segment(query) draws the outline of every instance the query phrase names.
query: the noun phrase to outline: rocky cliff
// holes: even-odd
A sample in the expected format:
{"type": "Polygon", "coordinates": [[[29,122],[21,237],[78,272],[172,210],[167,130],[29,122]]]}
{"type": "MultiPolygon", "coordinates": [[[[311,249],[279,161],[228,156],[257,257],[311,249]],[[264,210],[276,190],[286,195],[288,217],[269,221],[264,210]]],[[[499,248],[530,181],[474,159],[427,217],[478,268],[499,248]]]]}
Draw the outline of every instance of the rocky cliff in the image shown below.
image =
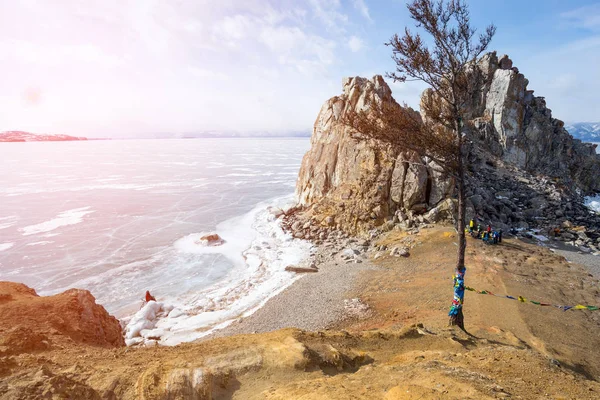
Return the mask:
{"type": "MultiPolygon", "coordinates": [[[[555,216],[566,217],[574,199],[581,200],[581,195],[600,191],[600,159],[595,152],[595,146],[575,139],[565,130],[563,122],[554,118],[543,97],[536,97],[527,87],[528,82],[506,55],[498,59],[495,53],[487,53],[472,69],[472,79],[481,82],[481,90],[469,107],[467,133],[472,145],[469,163],[469,215],[502,225],[529,224],[555,216]],[[549,211],[549,215],[540,215],[540,208],[528,201],[541,196],[539,200],[549,211]],[[509,205],[498,201],[508,196],[495,195],[505,189],[509,191],[509,205]],[[520,195],[525,203],[520,205],[514,203],[520,195]],[[531,208],[536,209],[528,214],[523,212],[531,208]]],[[[361,77],[345,78],[342,83],[343,93],[326,101],[315,121],[310,150],[303,159],[296,190],[299,201],[311,223],[324,229],[337,228],[353,233],[370,229],[387,221],[398,223],[432,221],[450,217],[454,208],[454,182],[441,176],[427,161],[404,149],[375,140],[362,138],[342,121],[348,113],[367,110],[370,102],[386,102],[400,107],[393,98],[390,89],[380,75],[370,80],[361,77]]],[[[583,213],[588,212],[583,208],[577,208],[583,213]]]]}
{"type": "Polygon", "coordinates": [[[45,297],[38,296],[34,290],[22,284],[9,282],[0,282],[0,357],[28,352],[32,352],[72,345],[76,343],[104,347],[119,347],[125,345],[119,321],[108,313],[101,305],[96,304],[94,298],[89,291],[85,290],[72,289],[58,295],[45,297]]]}
{"type": "Polygon", "coordinates": [[[502,56],[499,60],[495,52],[486,54],[477,64],[478,71],[474,72],[475,77],[488,76],[492,77],[488,84],[482,86],[481,95],[473,101],[471,118],[475,126],[473,137],[483,139],[487,145],[487,150],[504,161],[522,170],[556,179],[587,193],[600,191],[600,179],[597,179],[600,168],[600,159],[595,152],[596,146],[573,138],[564,127],[564,122],[553,117],[552,112],[546,105],[544,97],[534,96],[534,91],[527,88],[528,81],[507,56],[502,56]]]}
{"type": "Polygon", "coordinates": [[[440,203],[454,189],[450,181],[441,179],[431,166],[411,152],[374,140],[355,137],[355,132],[342,121],[348,113],[366,110],[371,102],[385,102],[399,106],[392,97],[390,88],[379,74],[370,80],[361,77],[347,78],[343,81],[343,93],[330,99],[323,105],[315,123],[309,152],[304,156],[297,184],[297,195],[301,205],[313,207],[315,217],[321,225],[339,228],[352,232],[381,223],[387,217],[402,209],[410,211],[424,211],[440,203]]]}

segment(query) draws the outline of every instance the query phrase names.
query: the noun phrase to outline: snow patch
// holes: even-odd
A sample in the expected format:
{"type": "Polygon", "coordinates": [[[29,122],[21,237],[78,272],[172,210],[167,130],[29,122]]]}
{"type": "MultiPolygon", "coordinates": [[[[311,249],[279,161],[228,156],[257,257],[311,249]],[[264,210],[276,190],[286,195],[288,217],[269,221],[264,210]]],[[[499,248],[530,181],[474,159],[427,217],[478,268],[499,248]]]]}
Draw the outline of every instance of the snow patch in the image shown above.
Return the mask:
{"type": "Polygon", "coordinates": [[[40,241],[38,242],[34,242],[26,244],[26,246],[44,245],[54,243],[54,241],[40,241]]]}
{"type": "Polygon", "coordinates": [[[154,329],[159,318],[168,316],[170,312],[174,310],[174,306],[161,302],[149,301],[135,314],[131,318],[125,329],[125,336],[126,344],[129,345],[137,344],[141,342],[139,338],[152,340],[153,339],[159,338],[165,334],[164,330],[158,329],[154,329]]]}
{"type": "Polygon", "coordinates": [[[0,243],[0,251],[4,251],[14,246],[14,243],[0,243]]]}
{"type": "Polygon", "coordinates": [[[595,212],[600,213],[600,195],[595,195],[597,196],[590,196],[585,198],[584,200],[584,204],[590,209],[595,212]]]}
{"type": "Polygon", "coordinates": [[[92,213],[96,211],[89,211],[90,207],[84,207],[70,210],[59,213],[56,218],[35,225],[31,225],[21,229],[23,236],[26,236],[34,234],[49,232],[61,227],[81,223],[84,216],[92,213]]]}
{"type": "Polygon", "coordinates": [[[0,230],[8,228],[16,224],[17,220],[17,217],[15,216],[11,216],[7,217],[0,217],[0,230]]]}

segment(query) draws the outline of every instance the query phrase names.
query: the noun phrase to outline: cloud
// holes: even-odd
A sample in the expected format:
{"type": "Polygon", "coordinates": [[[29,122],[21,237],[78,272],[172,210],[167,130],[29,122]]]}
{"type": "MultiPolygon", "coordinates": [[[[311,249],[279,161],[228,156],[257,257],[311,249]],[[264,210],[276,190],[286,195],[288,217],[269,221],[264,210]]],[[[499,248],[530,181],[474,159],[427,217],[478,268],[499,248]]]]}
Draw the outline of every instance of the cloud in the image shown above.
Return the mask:
{"type": "Polygon", "coordinates": [[[585,38],[574,41],[563,46],[558,50],[562,53],[568,53],[580,51],[583,52],[590,50],[596,49],[596,48],[600,47],[600,36],[590,36],[585,38]]]}
{"type": "Polygon", "coordinates": [[[348,16],[340,12],[341,5],[339,0],[308,0],[316,17],[320,19],[328,30],[340,32],[344,32],[345,30],[344,26],[348,23],[348,16]]]}
{"type": "Polygon", "coordinates": [[[594,4],[592,5],[580,7],[570,11],[562,13],[561,17],[565,20],[578,27],[583,27],[592,30],[600,30],[600,4],[594,4]]]}
{"type": "Polygon", "coordinates": [[[122,66],[126,61],[125,59],[113,54],[108,53],[96,45],[90,44],[64,44],[42,45],[31,41],[19,40],[9,40],[0,43],[0,60],[14,62],[14,61],[46,67],[52,67],[69,66],[76,64],[93,65],[94,67],[109,68],[114,68],[122,66]]]}
{"type": "Polygon", "coordinates": [[[572,90],[574,84],[577,80],[576,74],[571,73],[568,72],[556,75],[551,83],[550,82],[548,86],[559,90],[572,90]]]}
{"type": "Polygon", "coordinates": [[[351,36],[347,44],[349,48],[350,48],[352,52],[357,52],[364,48],[364,42],[359,37],[355,36],[351,36]]]}
{"type": "Polygon", "coordinates": [[[244,15],[235,15],[233,16],[227,16],[214,24],[212,28],[214,41],[223,42],[232,47],[237,47],[240,41],[244,39],[250,32],[253,28],[254,22],[252,18],[244,15]]]}
{"type": "Polygon", "coordinates": [[[279,26],[273,27],[268,26],[263,28],[260,34],[260,41],[266,45],[276,56],[280,64],[295,65],[299,71],[305,74],[310,74],[315,71],[323,73],[326,67],[331,64],[335,58],[334,51],[336,45],[334,41],[326,39],[320,36],[307,34],[298,27],[279,26]]]}
{"type": "MultiPolygon", "coordinates": [[[[332,64],[335,59],[336,40],[328,35],[321,35],[306,25],[303,20],[306,14],[305,10],[298,8],[278,10],[266,6],[250,14],[227,16],[215,21],[211,29],[211,47],[228,59],[235,57],[239,64],[262,64],[266,69],[272,62],[289,67],[304,75],[326,75],[328,66],[332,64]]],[[[207,71],[203,70],[203,78],[208,76],[207,71]]]]}
{"type": "Polygon", "coordinates": [[[339,77],[363,61],[355,60],[351,65],[344,58],[364,48],[367,36],[349,30],[365,22],[367,9],[348,0],[195,0],[173,2],[104,0],[100,2],[57,2],[31,1],[1,3],[0,9],[0,75],[5,77],[0,95],[0,109],[4,110],[2,123],[9,127],[42,132],[58,131],[72,134],[131,135],[150,130],[243,129],[300,129],[310,126],[323,101],[339,91],[339,77]],[[235,118],[231,118],[231,108],[237,109],[235,118]],[[29,29],[21,29],[26,20],[29,29]]]}
{"type": "Polygon", "coordinates": [[[420,81],[399,82],[395,82],[387,77],[386,81],[392,90],[393,96],[400,104],[405,103],[414,109],[418,110],[420,106],[420,99],[423,91],[429,87],[428,85],[420,81]]]}
{"type": "Polygon", "coordinates": [[[536,95],[544,96],[555,117],[564,120],[574,121],[597,120],[600,113],[600,104],[597,100],[597,94],[600,90],[600,82],[597,78],[600,61],[600,36],[596,35],[572,41],[551,50],[532,53],[522,60],[515,60],[520,70],[530,81],[528,88],[534,90],[536,95]]]}
{"type": "Polygon", "coordinates": [[[365,0],[354,0],[354,8],[358,10],[363,16],[366,19],[370,22],[373,22],[372,18],[371,18],[369,10],[367,6],[364,1],[365,0]]]}

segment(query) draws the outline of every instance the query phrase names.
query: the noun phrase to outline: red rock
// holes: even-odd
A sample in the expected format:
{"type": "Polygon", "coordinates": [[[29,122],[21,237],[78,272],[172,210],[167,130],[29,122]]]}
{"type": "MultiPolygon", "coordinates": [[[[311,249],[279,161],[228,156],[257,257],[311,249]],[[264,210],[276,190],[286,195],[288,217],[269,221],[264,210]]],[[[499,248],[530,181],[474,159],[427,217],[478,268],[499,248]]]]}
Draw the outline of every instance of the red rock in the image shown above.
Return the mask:
{"type": "Polygon", "coordinates": [[[32,289],[22,284],[10,282],[0,282],[0,355],[13,354],[44,350],[59,342],[66,343],[80,343],[104,347],[119,347],[125,345],[119,321],[108,313],[101,305],[97,304],[92,294],[88,290],[71,289],[53,296],[41,297],[32,289]]]}
{"type": "Polygon", "coordinates": [[[225,242],[219,235],[215,233],[216,234],[211,234],[202,236],[196,243],[207,246],[217,246],[221,245],[225,242]]]}

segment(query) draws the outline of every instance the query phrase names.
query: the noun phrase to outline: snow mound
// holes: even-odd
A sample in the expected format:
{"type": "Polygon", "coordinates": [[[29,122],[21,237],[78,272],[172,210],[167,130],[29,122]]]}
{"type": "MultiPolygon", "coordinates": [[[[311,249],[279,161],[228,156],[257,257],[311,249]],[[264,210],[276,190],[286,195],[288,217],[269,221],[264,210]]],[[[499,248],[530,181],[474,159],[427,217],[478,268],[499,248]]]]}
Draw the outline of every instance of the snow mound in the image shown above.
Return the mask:
{"type": "Polygon", "coordinates": [[[135,345],[143,342],[144,339],[149,340],[156,339],[162,337],[165,333],[163,329],[155,329],[158,319],[169,316],[174,317],[182,315],[182,312],[173,306],[162,302],[149,301],[130,319],[125,329],[125,341],[128,346],[135,345]]]}

